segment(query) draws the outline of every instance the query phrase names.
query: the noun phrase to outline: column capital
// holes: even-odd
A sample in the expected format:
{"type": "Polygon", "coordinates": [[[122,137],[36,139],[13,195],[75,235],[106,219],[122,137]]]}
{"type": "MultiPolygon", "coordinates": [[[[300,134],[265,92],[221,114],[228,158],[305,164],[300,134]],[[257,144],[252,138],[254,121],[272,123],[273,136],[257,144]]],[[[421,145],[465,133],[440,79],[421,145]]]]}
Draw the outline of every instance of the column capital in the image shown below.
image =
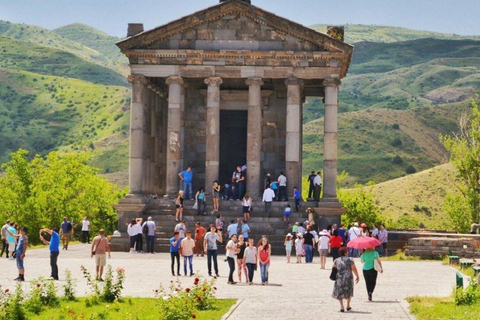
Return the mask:
{"type": "Polygon", "coordinates": [[[341,85],[341,83],[340,79],[336,78],[328,78],[323,80],[322,85],[325,87],[337,87],[341,85]]]}
{"type": "Polygon", "coordinates": [[[183,85],[184,83],[183,78],[178,76],[171,76],[166,79],[167,86],[168,85],[172,84],[176,84],[183,85]]]}
{"type": "Polygon", "coordinates": [[[303,84],[303,81],[300,79],[293,77],[289,78],[288,78],[284,80],[285,85],[290,86],[299,86],[303,84]]]}
{"type": "Polygon", "coordinates": [[[207,85],[212,86],[220,86],[223,82],[222,78],[218,77],[209,77],[204,80],[204,81],[207,85]]]}
{"type": "Polygon", "coordinates": [[[245,81],[246,85],[251,86],[260,86],[264,84],[264,81],[263,83],[262,78],[250,78],[245,81]]]}
{"type": "Polygon", "coordinates": [[[134,84],[141,84],[145,86],[147,86],[149,83],[148,79],[144,76],[142,75],[129,75],[127,78],[128,82],[134,84]]]}

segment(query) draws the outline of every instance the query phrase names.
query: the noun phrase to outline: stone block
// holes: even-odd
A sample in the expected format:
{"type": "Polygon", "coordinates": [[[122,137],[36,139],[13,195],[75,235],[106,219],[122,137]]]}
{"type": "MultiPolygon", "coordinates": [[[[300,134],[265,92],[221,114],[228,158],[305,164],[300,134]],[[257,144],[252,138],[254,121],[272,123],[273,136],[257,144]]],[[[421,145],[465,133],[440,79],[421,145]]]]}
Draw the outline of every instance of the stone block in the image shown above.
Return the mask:
{"type": "Polygon", "coordinates": [[[261,29],[261,28],[255,21],[251,20],[247,20],[246,22],[245,20],[244,28],[247,29],[261,29]]]}
{"type": "Polygon", "coordinates": [[[195,29],[189,29],[182,33],[181,38],[184,40],[193,40],[197,38],[197,30],[195,29]]]}
{"type": "Polygon", "coordinates": [[[230,29],[238,30],[243,29],[244,23],[244,22],[239,19],[232,19],[227,21],[227,28],[230,29]]]}
{"type": "Polygon", "coordinates": [[[198,50],[213,50],[214,46],[213,45],[213,40],[196,40],[195,43],[195,49],[198,50]]]}
{"type": "Polygon", "coordinates": [[[214,21],[209,23],[208,26],[209,29],[225,29],[227,25],[228,21],[224,19],[219,19],[221,20],[214,21]]]}
{"type": "Polygon", "coordinates": [[[253,29],[240,29],[242,30],[237,30],[236,35],[237,39],[240,40],[259,40],[256,38],[257,30],[253,29]]]}
{"type": "Polygon", "coordinates": [[[259,50],[259,43],[258,41],[236,40],[214,40],[212,43],[212,49],[215,50],[259,50]]]}
{"type": "Polygon", "coordinates": [[[214,30],[212,29],[198,29],[197,32],[197,40],[214,40],[214,30]]]}
{"type": "Polygon", "coordinates": [[[214,31],[214,39],[217,40],[236,40],[236,30],[228,29],[217,29],[215,30],[214,31]]]}
{"type": "Polygon", "coordinates": [[[283,42],[281,41],[260,41],[259,44],[259,49],[262,51],[271,51],[282,50],[283,46],[283,42]]]}

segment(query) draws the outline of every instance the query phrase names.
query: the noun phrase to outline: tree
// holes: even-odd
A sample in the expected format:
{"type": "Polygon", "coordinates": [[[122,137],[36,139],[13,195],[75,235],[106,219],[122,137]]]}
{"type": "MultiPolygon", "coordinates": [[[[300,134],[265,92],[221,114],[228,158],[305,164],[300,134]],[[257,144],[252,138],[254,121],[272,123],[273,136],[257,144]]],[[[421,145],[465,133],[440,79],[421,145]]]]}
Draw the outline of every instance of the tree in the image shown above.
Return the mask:
{"type": "Polygon", "coordinates": [[[452,183],[456,188],[456,194],[452,194],[444,207],[447,212],[459,229],[458,231],[466,231],[464,226],[479,221],[480,217],[480,112],[478,104],[478,94],[472,100],[470,109],[459,118],[459,132],[453,136],[441,135],[440,138],[445,147],[450,153],[450,161],[457,170],[457,181],[452,183]],[[462,201],[462,205],[452,205],[452,199],[456,197],[462,201]],[[462,219],[462,212],[465,223],[457,220],[462,219]],[[459,211],[460,206],[463,210],[459,211]]]}
{"type": "Polygon", "coordinates": [[[339,189],[337,190],[339,200],[347,211],[342,217],[342,223],[346,225],[351,225],[356,221],[364,223],[370,226],[373,224],[378,224],[380,219],[379,217],[380,209],[375,203],[375,197],[373,191],[374,182],[369,182],[366,187],[357,183],[353,189],[339,189]]]}
{"type": "MultiPolygon", "coordinates": [[[[22,149],[11,154],[11,161],[1,166],[5,171],[5,176],[0,179],[0,221],[11,219],[34,230],[46,227],[58,227],[64,215],[74,224],[79,224],[84,215],[88,216],[92,226],[92,230],[103,228],[108,232],[115,231],[117,215],[112,206],[123,194],[116,185],[97,175],[98,169],[87,165],[89,155],[80,153],[60,155],[56,152],[51,152],[44,158],[38,155],[28,162],[28,151],[22,149]]],[[[37,240],[34,236],[33,243],[37,240]]]]}

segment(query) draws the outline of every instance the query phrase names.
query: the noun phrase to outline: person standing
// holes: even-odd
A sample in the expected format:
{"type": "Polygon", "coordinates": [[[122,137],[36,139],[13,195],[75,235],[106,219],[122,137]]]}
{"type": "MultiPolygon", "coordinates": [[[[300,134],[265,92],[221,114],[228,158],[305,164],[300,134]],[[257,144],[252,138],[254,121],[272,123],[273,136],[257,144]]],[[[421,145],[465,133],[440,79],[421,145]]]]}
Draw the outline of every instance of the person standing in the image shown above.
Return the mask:
{"type": "Polygon", "coordinates": [[[303,236],[303,243],[305,250],[305,263],[312,263],[313,261],[313,251],[315,240],[314,236],[311,232],[311,226],[307,226],[307,230],[305,234],[303,236]]]}
{"type": "MultiPolygon", "coordinates": [[[[7,233],[12,237],[17,240],[17,246],[15,252],[15,258],[18,271],[20,275],[13,281],[21,281],[21,282],[25,281],[24,275],[25,273],[24,262],[25,254],[27,249],[28,243],[28,238],[27,236],[28,228],[23,226],[20,230],[20,234],[10,232],[10,229],[7,229],[7,233]]],[[[12,259],[13,255],[12,253],[11,257],[12,259]]]]}
{"type": "Polygon", "coordinates": [[[268,270],[270,265],[271,247],[266,236],[263,236],[260,241],[258,248],[260,260],[259,265],[260,263],[261,277],[262,285],[268,284],[268,275],[269,277],[268,270]]]}
{"type": "Polygon", "coordinates": [[[183,238],[185,238],[186,229],[185,220],[183,220],[175,226],[174,231],[179,233],[179,237],[182,241],[183,238]]]}
{"type": "Polygon", "coordinates": [[[228,284],[234,284],[238,283],[233,280],[233,276],[235,269],[235,257],[237,249],[237,245],[236,243],[237,239],[237,235],[235,234],[230,237],[230,239],[227,244],[226,249],[227,260],[229,267],[229,271],[228,284]]]}
{"type": "Polygon", "coordinates": [[[243,197],[245,193],[245,174],[241,166],[237,166],[237,168],[233,175],[233,181],[235,182],[236,186],[236,195],[235,200],[241,200],[243,197]]]}
{"type": "Polygon", "coordinates": [[[183,191],[185,195],[185,198],[188,199],[193,200],[192,184],[193,178],[193,172],[190,166],[188,166],[185,170],[179,173],[178,175],[183,182],[183,191]]]}
{"type": "Polygon", "coordinates": [[[308,199],[312,199],[314,196],[314,180],[316,176],[315,171],[311,171],[311,173],[307,178],[307,182],[308,180],[309,186],[308,199]]]}
{"type": "Polygon", "coordinates": [[[180,257],[179,253],[181,242],[182,241],[179,237],[179,233],[178,232],[174,232],[174,236],[169,240],[170,244],[171,267],[172,276],[175,276],[175,267],[174,269],[175,263],[175,259],[177,262],[177,276],[180,276],[180,257]]]}
{"type": "Polygon", "coordinates": [[[1,231],[2,249],[0,256],[1,257],[3,257],[3,254],[6,253],[6,257],[8,260],[9,256],[8,247],[7,234],[6,230],[10,227],[10,220],[7,220],[6,224],[2,226],[1,231]]]}
{"type": "Polygon", "coordinates": [[[384,256],[388,256],[387,248],[388,242],[388,232],[386,229],[384,224],[383,223],[380,227],[379,235],[378,236],[380,241],[382,245],[382,255],[384,256]]]}
{"type": "Polygon", "coordinates": [[[90,229],[90,222],[87,217],[86,215],[82,221],[82,241],[83,243],[87,243],[87,241],[90,245],[90,237],[89,233],[90,229]]]}
{"type": "Polygon", "coordinates": [[[195,196],[195,200],[197,205],[197,216],[204,215],[206,214],[206,202],[205,191],[204,187],[201,187],[197,192],[195,196]]]}
{"type": "Polygon", "coordinates": [[[293,192],[293,198],[295,202],[295,209],[298,214],[299,211],[299,207],[301,206],[300,202],[301,198],[300,189],[299,191],[297,187],[294,187],[293,192]]]}
{"type": "Polygon", "coordinates": [[[314,179],[314,200],[318,202],[321,196],[322,182],[323,184],[321,173],[319,171],[314,179]]]}
{"type": "Polygon", "coordinates": [[[244,219],[245,220],[249,221],[250,219],[250,215],[252,204],[252,198],[247,194],[243,197],[242,202],[242,203],[244,219]]]}
{"type": "Polygon", "coordinates": [[[201,226],[200,222],[196,222],[195,237],[194,235],[195,241],[195,253],[197,257],[200,255],[203,257],[204,256],[203,245],[203,241],[206,231],[206,229],[201,226]]]}
{"type": "Polygon", "coordinates": [[[283,194],[284,201],[288,201],[287,190],[287,179],[284,175],[283,172],[280,172],[280,175],[277,180],[278,181],[279,189],[278,201],[282,201],[281,200],[283,194]]]}
{"type": "Polygon", "coordinates": [[[136,219],[132,219],[130,224],[128,224],[127,229],[127,234],[129,235],[130,245],[130,254],[137,253],[135,249],[136,240],[137,236],[137,232],[135,226],[137,223],[136,219]]]}
{"type": "Polygon", "coordinates": [[[107,236],[106,238],[104,229],[100,229],[97,236],[93,238],[91,249],[91,259],[95,255],[96,273],[96,279],[99,281],[103,281],[102,277],[104,268],[106,264],[106,255],[108,252],[108,258],[111,258],[111,255],[109,243],[107,236]]]}
{"type": "Polygon", "coordinates": [[[136,252],[139,253],[144,253],[143,250],[143,235],[142,224],[142,220],[141,218],[137,218],[136,221],[137,222],[133,227],[134,231],[136,234],[135,238],[135,242],[136,252]]]}
{"type": "Polygon", "coordinates": [[[183,205],[184,199],[184,193],[181,189],[178,193],[178,195],[175,200],[176,210],[175,217],[175,221],[177,222],[182,220],[183,216],[183,209],[184,203],[183,205]]]}
{"type": "Polygon", "coordinates": [[[338,234],[338,230],[334,229],[336,230],[333,230],[332,235],[329,240],[329,245],[328,243],[329,248],[329,252],[331,253],[333,261],[339,257],[339,251],[342,246],[343,242],[344,243],[342,239],[338,234]]]}
{"type": "Polygon", "coordinates": [[[247,267],[248,273],[248,281],[249,285],[253,285],[253,281],[254,271],[256,270],[258,259],[257,249],[254,245],[254,241],[252,238],[248,239],[248,247],[246,248],[244,253],[245,263],[247,267]]]}
{"type": "Polygon", "coordinates": [[[146,235],[147,253],[155,254],[154,248],[155,238],[156,225],[151,216],[149,216],[146,222],[143,223],[142,229],[146,227],[148,228],[147,234],[146,235]]]}
{"type": "Polygon", "coordinates": [[[193,276],[193,251],[195,247],[195,242],[191,237],[191,232],[187,230],[186,234],[186,238],[185,238],[181,241],[180,248],[181,254],[183,257],[184,273],[186,277],[187,275],[187,263],[188,261],[190,272],[190,276],[193,276]]]}
{"type": "MultiPolygon", "coordinates": [[[[318,245],[318,249],[320,257],[320,259],[321,269],[325,269],[326,261],[328,255],[329,247],[329,242],[330,238],[327,230],[325,229],[319,233],[318,245]]],[[[338,230],[333,230],[336,231],[338,230]]]]}
{"type": "Polygon", "coordinates": [[[334,262],[333,268],[337,268],[337,276],[335,281],[334,288],[332,295],[333,298],[339,300],[340,306],[341,306],[340,313],[345,311],[343,300],[347,300],[346,310],[348,311],[352,310],[350,305],[354,290],[354,284],[353,275],[355,275],[355,283],[359,283],[359,276],[353,258],[347,256],[347,247],[342,247],[339,252],[340,256],[334,262]]]}
{"type": "Polygon", "coordinates": [[[204,242],[204,252],[207,253],[207,260],[208,274],[212,277],[212,259],[213,261],[215,273],[217,277],[219,276],[218,267],[217,257],[218,253],[217,245],[217,241],[221,243],[222,241],[222,235],[217,233],[215,226],[210,226],[210,232],[205,233],[204,242]]]}
{"type": "Polygon", "coordinates": [[[361,256],[361,261],[364,265],[363,266],[363,273],[366,285],[367,292],[369,301],[372,301],[372,297],[376,284],[377,277],[378,273],[374,266],[376,259],[382,268],[382,264],[378,252],[373,249],[375,248],[367,248],[365,252],[361,256]]]}
{"type": "MultiPolygon", "coordinates": [[[[348,230],[348,236],[350,242],[360,236],[360,229],[357,227],[359,226],[358,222],[355,222],[353,226],[348,230]]],[[[349,256],[352,257],[357,257],[358,255],[358,249],[350,248],[349,249],[349,256]]]]}
{"type": "Polygon", "coordinates": [[[10,253],[10,257],[8,258],[11,260],[15,260],[14,255],[16,243],[16,239],[15,235],[18,234],[17,231],[17,230],[14,225],[15,225],[14,222],[11,222],[9,227],[7,229],[7,233],[8,249],[10,253]]]}
{"type": "Polygon", "coordinates": [[[226,236],[229,238],[230,238],[234,235],[237,235],[238,233],[238,224],[233,218],[230,222],[230,224],[227,228],[226,236]]]}
{"type": "Polygon", "coordinates": [[[246,242],[247,242],[249,237],[249,233],[251,232],[249,225],[247,224],[247,220],[243,219],[245,220],[242,220],[241,230],[241,234],[246,242]]]}
{"type": "Polygon", "coordinates": [[[240,283],[242,282],[241,277],[242,279],[242,271],[244,272],[246,281],[248,284],[248,275],[244,257],[245,250],[247,245],[245,239],[243,235],[239,235],[238,238],[236,255],[237,255],[238,274],[238,278],[240,283]]]}
{"type": "Polygon", "coordinates": [[[214,180],[212,189],[213,195],[213,212],[217,212],[219,209],[219,204],[220,194],[221,188],[219,183],[217,182],[219,181],[215,181],[214,180]]]}
{"type": "Polygon", "coordinates": [[[56,228],[51,229],[46,228],[40,229],[39,233],[40,239],[44,244],[49,245],[50,257],[51,274],[50,278],[54,280],[59,280],[58,273],[58,268],[57,261],[59,254],[60,237],[56,228]],[[45,240],[41,233],[46,233],[50,234],[50,241],[45,240]]]}
{"type": "Polygon", "coordinates": [[[73,228],[73,227],[70,221],[68,221],[67,217],[64,217],[60,227],[60,229],[62,233],[62,241],[63,245],[62,250],[68,250],[68,246],[71,236],[71,232],[73,228]]]}
{"type": "Polygon", "coordinates": [[[271,204],[275,198],[275,194],[273,190],[269,187],[271,186],[266,186],[268,187],[264,190],[263,195],[262,201],[264,202],[265,206],[265,210],[267,214],[268,214],[270,210],[271,204]]]}

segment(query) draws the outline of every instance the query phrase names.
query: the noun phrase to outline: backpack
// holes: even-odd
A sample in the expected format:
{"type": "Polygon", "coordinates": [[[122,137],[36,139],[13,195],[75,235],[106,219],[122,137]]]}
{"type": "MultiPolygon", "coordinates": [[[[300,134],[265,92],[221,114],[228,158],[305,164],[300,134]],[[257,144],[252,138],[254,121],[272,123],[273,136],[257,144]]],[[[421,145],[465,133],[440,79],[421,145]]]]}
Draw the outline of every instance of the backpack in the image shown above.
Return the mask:
{"type": "Polygon", "coordinates": [[[145,223],[142,229],[142,233],[145,235],[148,235],[149,230],[148,226],[148,222],[145,222],[145,223]]]}
{"type": "Polygon", "coordinates": [[[69,222],[67,222],[67,230],[70,231],[72,230],[72,224],[69,222]]]}

